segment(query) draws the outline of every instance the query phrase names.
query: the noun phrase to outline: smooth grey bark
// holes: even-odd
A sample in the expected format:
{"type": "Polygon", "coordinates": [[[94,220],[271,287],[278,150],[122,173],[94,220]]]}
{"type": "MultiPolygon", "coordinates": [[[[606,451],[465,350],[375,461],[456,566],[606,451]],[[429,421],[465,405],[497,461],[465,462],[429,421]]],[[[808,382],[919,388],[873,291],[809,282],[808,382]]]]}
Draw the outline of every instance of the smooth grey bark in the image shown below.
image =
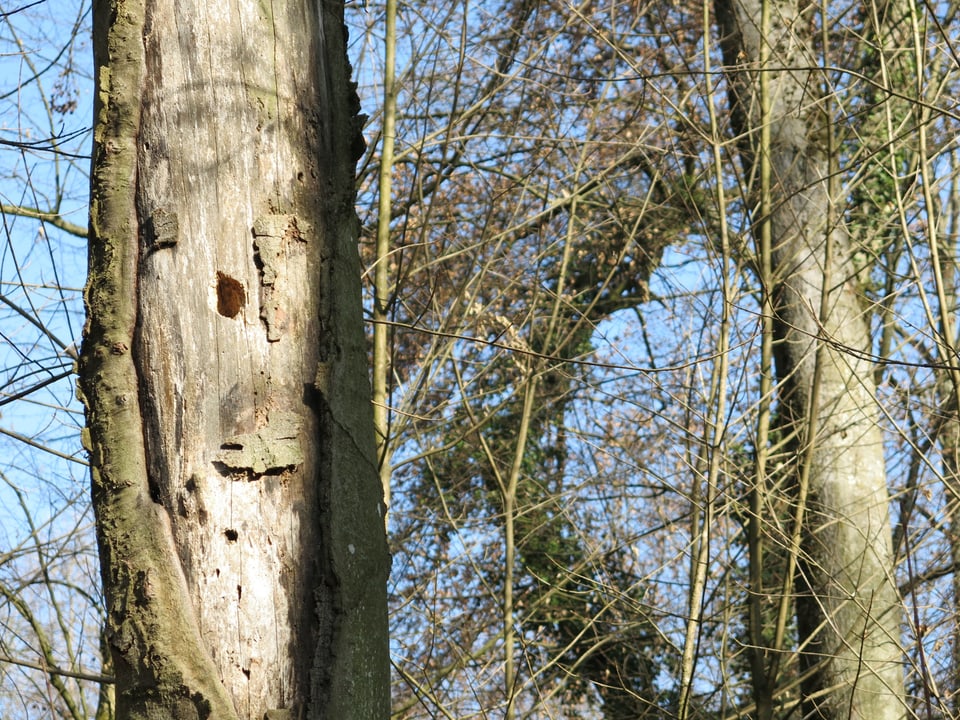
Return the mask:
{"type": "MultiPolygon", "coordinates": [[[[936,437],[941,445],[943,481],[945,487],[950,531],[948,535],[951,561],[953,565],[951,588],[955,605],[960,607],[960,573],[957,569],[960,565],[960,401],[960,372],[946,365],[937,370],[938,416],[935,423],[936,437]]],[[[957,314],[958,284],[957,264],[952,259],[954,253],[948,242],[942,241],[941,258],[949,258],[943,273],[944,285],[944,295],[952,305],[941,310],[941,337],[947,336],[945,324],[953,322],[957,314]]],[[[953,620],[951,657],[952,671],[948,685],[940,690],[950,699],[950,708],[956,716],[960,710],[960,616],[955,615],[953,620]]],[[[904,532],[904,543],[911,541],[904,532]]]]}
{"type": "Polygon", "coordinates": [[[361,317],[353,166],[361,148],[355,92],[346,58],[342,2],[194,2],[101,0],[93,7],[97,91],[86,330],[81,365],[111,653],[117,671],[117,718],[385,718],[390,711],[386,603],[387,556],[361,317]]]}
{"type": "Polygon", "coordinates": [[[854,248],[837,209],[841,195],[830,186],[830,125],[812,46],[813,25],[793,2],[771,0],[765,17],[762,0],[717,0],[717,16],[731,90],[731,110],[735,127],[743,136],[741,151],[748,172],[758,170],[765,159],[770,171],[769,217],[754,217],[755,224],[770,223],[776,371],[782,427],[792,441],[796,485],[792,503],[802,505],[796,578],[796,607],[801,657],[803,718],[883,720],[906,717],[900,638],[901,607],[893,578],[893,562],[882,440],[878,423],[868,321],[860,302],[852,259],[854,248]],[[769,123],[769,144],[760,143],[763,124],[769,123]],[[765,92],[761,92],[761,73],[766,73],[765,92]]]}

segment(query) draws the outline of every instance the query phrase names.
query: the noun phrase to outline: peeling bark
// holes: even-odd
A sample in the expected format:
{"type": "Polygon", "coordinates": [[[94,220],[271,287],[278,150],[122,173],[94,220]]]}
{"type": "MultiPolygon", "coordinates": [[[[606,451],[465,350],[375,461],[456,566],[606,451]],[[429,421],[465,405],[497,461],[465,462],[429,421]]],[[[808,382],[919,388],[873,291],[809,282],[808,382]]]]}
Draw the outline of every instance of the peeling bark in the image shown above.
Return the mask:
{"type": "Polygon", "coordinates": [[[109,615],[108,639],[117,669],[118,718],[261,718],[286,710],[294,717],[378,718],[389,712],[385,584],[388,566],[362,335],[353,178],[358,133],[356,97],[346,61],[342,3],[178,3],[111,0],[95,5],[95,54],[98,94],[92,189],[87,331],[81,361],[81,383],[87,407],[95,505],[109,615]],[[331,381],[321,391],[314,386],[320,368],[331,381]]]}

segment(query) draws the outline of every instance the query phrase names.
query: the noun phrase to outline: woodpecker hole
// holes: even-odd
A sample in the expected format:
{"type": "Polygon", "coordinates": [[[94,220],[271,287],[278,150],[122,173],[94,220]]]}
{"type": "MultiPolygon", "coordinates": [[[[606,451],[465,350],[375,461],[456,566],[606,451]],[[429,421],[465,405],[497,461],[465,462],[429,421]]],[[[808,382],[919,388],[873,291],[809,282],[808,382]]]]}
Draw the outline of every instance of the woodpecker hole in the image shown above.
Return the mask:
{"type": "Polygon", "coordinates": [[[219,271],[217,271],[217,309],[220,315],[230,318],[236,317],[244,305],[246,300],[244,287],[239,281],[219,271]]]}

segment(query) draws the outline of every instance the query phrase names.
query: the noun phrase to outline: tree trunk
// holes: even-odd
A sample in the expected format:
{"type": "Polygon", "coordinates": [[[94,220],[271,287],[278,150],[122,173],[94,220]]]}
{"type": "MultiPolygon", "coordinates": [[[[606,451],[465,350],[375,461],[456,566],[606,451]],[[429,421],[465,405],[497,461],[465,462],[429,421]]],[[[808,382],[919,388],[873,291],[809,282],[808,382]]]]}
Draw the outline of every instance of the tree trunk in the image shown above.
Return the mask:
{"type": "MultiPolygon", "coordinates": [[[[935,425],[937,439],[940,443],[943,463],[942,469],[949,529],[947,534],[953,571],[951,581],[954,604],[960,608],[960,535],[960,373],[952,369],[948,358],[937,371],[938,418],[935,425]]],[[[955,324],[958,304],[958,276],[954,250],[942,235],[938,240],[942,245],[940,252],[944,290],[943,294],[950,304],[942,308],[940,314],[940,336],[946,350],[956,353],[955,338],[951,325],[955,324]]],[[[946,697],[955,716],[960,712],[960,616],[954,613],[953,622],[951,656],[952,671],[946,684],[941,690],[946,697]]],[[[942,353],[941,357],[949,358],[948,353],[942,353]]],[[[909,537],[905,535],[905,542],[910,542],[909,537]]]]}
{"type": "Polygon", "coordinates": [[[353,167],[362,145],[345,47],[342,3],[102,0],[94,6],[94,48],[98,90],[92,182],[87,324],[81,367],[111,654],[117,671],[117,718],[386,718],[390,704],[385,586],[388,566],[361,321],[353,167]]]}
{"type": "Polygon", "coordinates": [[[804,717],[879,720],[905,717],[903,674],[899,642],[901,611],[895,588],[882,439],[878,423],[867,319],[860,305],[852,263],[853,246],[836,209],[840,194],[830,187],[831,148],[829,111],[818,89],[821,84],[811,35],[814,23],[800,16],[797,3],[773,0],[765,9],[761,0],[717,0],[717,14],[731,88],[731,109],[736,130],[746,138],[741,149],[747,171],[769,172],[767,215],[758,212],[754,224],[770,223],[775,345],[780,408],[787,432],[793,435],[797,540],[796,607],[803,674],[804,717]]]}

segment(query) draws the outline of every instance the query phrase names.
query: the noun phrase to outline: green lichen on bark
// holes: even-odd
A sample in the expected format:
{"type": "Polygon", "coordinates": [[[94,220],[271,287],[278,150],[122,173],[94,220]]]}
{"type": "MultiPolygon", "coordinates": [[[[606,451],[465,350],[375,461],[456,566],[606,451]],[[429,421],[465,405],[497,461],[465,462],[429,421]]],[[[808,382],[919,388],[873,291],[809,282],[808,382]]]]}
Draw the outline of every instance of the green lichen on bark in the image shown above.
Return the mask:
{"type": "Polygon", "coordinates": [[[321,33],[325,39],[319,65],[326,68],[328,81],[325,124],[332,133],[322,149],[321,165],[329,169],[330,192],[324,196],[325,259],[321,313],[324,331],[315,386],[326,436],[322,442],[321,501],[324,507],[324,555],[320,567],[326,590],[318,595],[317,612],[322,625],[314,659],[312,702],[325,710],[318,717],[352,720],[380,719],[389,717],[389,663],[384,652],[388,635],[385,587],[390,562],[384,533],[382,488],[376,466],[372,411],[366,363],[356,361],[367,356],[361,323],[360,270],[357,242],[359,226],[354,209],[355,151],[358,143],[359,103],[346,57],[342,2],[321,2],[321,33]]]}
{"type": "MultiPolygon", "coordinates": [[[[116,666],[118,718],[234,718],[243,713],[241,693],[223,677],[250,665],[229,664],[226,650],[210,640],[209,608],[195,582],[207,557],[183,541],[194,522],[201,527],[219,477],[204,475],[212,463],[248,476],[280,470],[285,483],[227,484],[232,494],[276,498],[293,509],[263,531],[268,533],[293,517],[302,529],[285,561],[298,570],[276,580],[294,603],[271,617],[288,617],[294,630],[287,660],[294,666],[283,699],[258,697],[256,716],[385,719],[390,711],[385,579],[389,562],[383,528],[379,478],[376,474],[361,319],[354,170],[358,131],[357,104],[345,52],[342,2],[275,5],[274,23],[288,22],[316,35],[308,62],[288,63],[315,73],[296,86],[304,90],[269,132],[297,133],[282,161],[303,167],[299,175],[284,164],[277,176],[299,178],[292,185],[217,174],[226,164],[205,164],[195,179],[203,187],[228,187],[232,207],[251,211],[240,231],[201,227],[205,206],[183,202],[184,187],[159,181],[174,164],[172,141],[186,122],[194,136],[171,176],[180,178],[225,135],[232,116],[173,112],[176,101],[194,109],[206,107],[207,94],[183,92],[182,77],[162,75],[180,59],[193,75],[190,87],[235,87],[221,80],[233,71],[204,75],[210,64],[167,41],[172,29],[202,28],[204,5],[113,1],[95,5],[98,90],[92,194],[88,322],[81,363],[108,616],[108,642],[116,666]],[[242,322],[192,322],[204,311],[234,318],[244,305],[240,290],[258,285],[280,294],[290,317],[271,315],[266,346],[258,346],[242,322]],[[246,341],[272,362],[244,387],[233,370],[251,372],[252,363],[226,361],[246,341]],[[170,483],[180,464],[184,436],[198,452],[182,489],[170,483]],[[327,392],[302,395],[317,364],[330,369],[327,392]],[[310,373],[272,363],[285,353],[306,361],[310,373]],[[218,348],[211,371],[195,358],[186,366],[182,360],[192,348],[206,361],[209,348],[218,348]],[[183,285],[210,290],[210,277],[224,280],[209,294],[187,292],[183,285]],[[192,278],[212,255],[221,263],[192,278]],[[194,382],[188,401],[182,378],[194,382]],[[177,294],[176,314],[164,304],[177,294]],[[227,303],[223,296],[230,289],[239,299],[227,303]],[[179,421],[195,423],[181,434],[179,421]],[[306,670],[313,674],[307,699],[306,670]]],[[[236,530],[211,515],[206,524],[228,547],[223,559],[252,549],[236,541],[236,530]]],[[[309,45],[276,33],[300,53],[309,45]]],[[[253,122],[259,143],[275,138],[253,122]]],[[[244,100],[229,106],[239,113],[250,105],[244,100]]],[[[235,58],[226,42],[215,50],[235,58]]]]}
{"type": "Polygon", "coordinates": [[[276,412],[267,425],[259,431],[231,437],[225,440],[215,462],[233,472],[250,472],[255,477],[270,473],[278,473],[286,469],[303,464],[304,458],[299,442],[301,426],[299,415],[292,413],[276,412]]]}

